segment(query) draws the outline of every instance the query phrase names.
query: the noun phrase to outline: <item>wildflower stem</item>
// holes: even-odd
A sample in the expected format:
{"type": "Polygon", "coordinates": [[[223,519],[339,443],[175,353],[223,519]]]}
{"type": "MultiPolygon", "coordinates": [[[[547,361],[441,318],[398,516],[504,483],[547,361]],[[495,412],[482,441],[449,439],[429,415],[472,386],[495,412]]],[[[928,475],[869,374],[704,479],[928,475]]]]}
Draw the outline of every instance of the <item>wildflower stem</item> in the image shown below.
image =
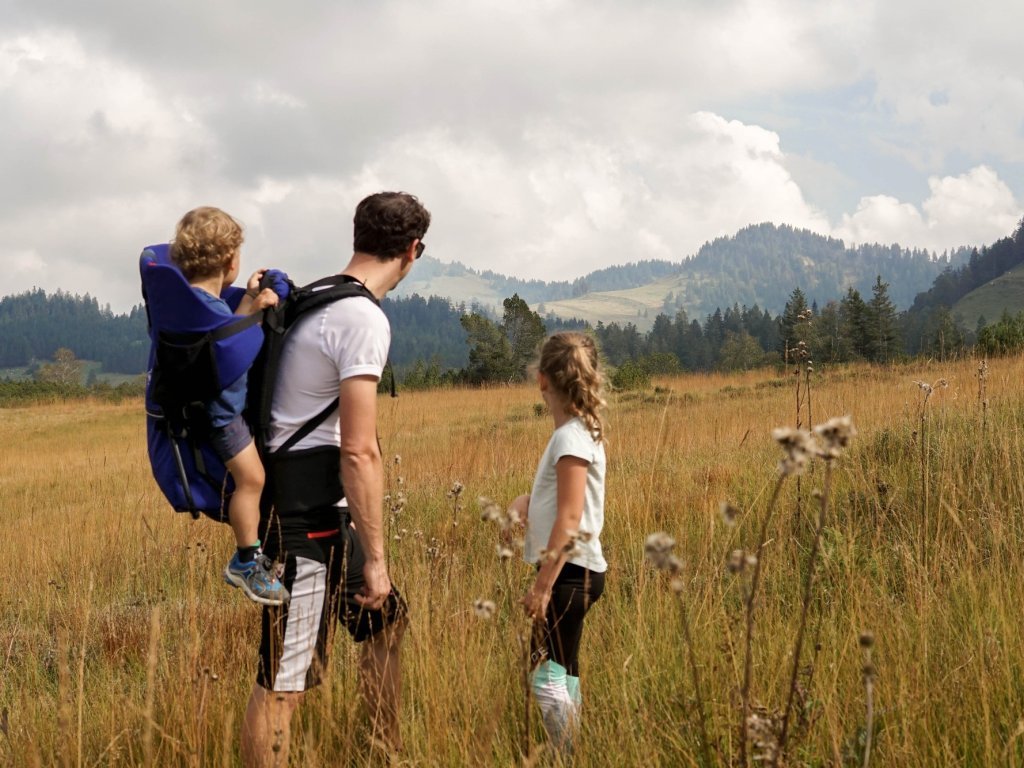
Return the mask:
{"type": "Polygon", "coordinates": [[[523,766],[529,765],[531,749],[530,736],[531,692],[530,678],[531,668],[531,627],[528,631],[518,635],[521,647],[521,682],[523,691],[524,711],[523,730],[521,736],[521,754],[523,766]]]}
{"type": "Polygon", "coordinates": [[[90,576],[87,595],[87,599],[81,638],[82,643],[79,655],[77,702],[77,766],[83,766],[83,714],[85,698],[84,691],[86,648],[90,619],[94,586],[94,577],[90,576]]]}
{"type": "Polygon", "coordinates": [[[819,497],[819,509],[818,520],[806,571],[800,621],[793,651],[793,662],[788,696],[779,733],[778,748],[772,765],[777,766],[784,755],[788,732],[789,720],[796,694],[800,662],[809,609],[812,600],[816,563],[820,549],[821,540],[827,516],[828,499],[832,475],[832,461],[826,461],[826,466],[823,490],[819,497]]]}
{"type": "Polygon", "coordinates": [[[869,766],[872,745],[873,723],[873,674],[865,670],[864,679],[866,703],[865,728],[865,741],[864,756],[862,768],[868,768],[869,766]]]}
{"type": "Polygon", "coordinates": [[[681,620],[684,639],[688,652],[688,658],[691,669],[695,701],[699,719],[702,752],[704,757],[704,764],[710,767],[712,763],[710,751],[710,744],[707,731],[706,718],[695,649],[693,643],[688,612],[683,594],[679,592],[679,600],[681,620]]]}
{"type": "Polygon", "coordinates": [[[927,404],[931,393],[930,388],[925,393],[920,412],[919,437],[920,442],[919,451],[921,489],[921,506],[920,555],[922,566],[927,568],[928,542],[928,486],[927,435],[926,429],[927,425],[927,404]]]}
{"type": "Polygon", "coordinates": [[[759,586],[762,563],[762,551],[767,538],[767,532],[782,486],[785,475],[780,475],[776,482],[759,534],[756,551],[757,555],[746,600],[746,629],[743,683],[741,691],[742,708],[739,738],[740,767],[747,768],[747,722],[750,712],[750,693],[752,673],[752,647],[754,624],[754,613],[757,591],[759,586]]]}

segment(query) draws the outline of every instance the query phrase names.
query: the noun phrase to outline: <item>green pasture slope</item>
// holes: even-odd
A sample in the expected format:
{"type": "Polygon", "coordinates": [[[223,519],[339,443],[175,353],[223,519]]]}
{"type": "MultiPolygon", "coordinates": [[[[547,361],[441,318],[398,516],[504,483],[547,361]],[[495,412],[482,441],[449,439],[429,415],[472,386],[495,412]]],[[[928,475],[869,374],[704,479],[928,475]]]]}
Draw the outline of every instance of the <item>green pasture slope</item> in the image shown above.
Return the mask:
{"type": "Polygon", "coordinates": [[[623,325],[633,322],[642,333],[650,330],[658,314],[662,312],[663,302],[670,292],[676,294],[692,290],[694,280],[679,275],[664,278],[635,288],[603,292],[594,292],[568,299],[544,302],[531,306],[535,310],[542,309],[544,315],[551,313],[564,318],[579,318],[595,325],[599,321],[609,324],[613,322],[623,325]]]}
{"type": "Polygon", "coordinates": [[[973,330],[979,318],[983,316],[988,324],[998,320],[1005,310],[1013,316],[1024,310],[1024,265],[1020,265],[969,293],[956,303],[952,309],[954,317],[959,316],[964,327],[973,330]]]}

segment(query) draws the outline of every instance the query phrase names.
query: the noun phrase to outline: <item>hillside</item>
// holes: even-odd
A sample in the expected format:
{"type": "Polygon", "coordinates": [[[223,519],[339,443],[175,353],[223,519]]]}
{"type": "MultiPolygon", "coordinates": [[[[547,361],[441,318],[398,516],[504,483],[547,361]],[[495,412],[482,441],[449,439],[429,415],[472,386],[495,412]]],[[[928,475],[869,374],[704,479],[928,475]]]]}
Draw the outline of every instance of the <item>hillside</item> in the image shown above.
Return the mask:
{"type": "Polygon", "coordinates": [[[952,309],[954,317],[959,317],[963,326],[972,331],[976,326],[980,317],[990,323],[999,319],[1005,310],[1014,315],[1024,310],[1024,263],[972,291],[955,303],[952,309]]]}
{"type": "Polygon", "coordinates": [[[393,297],[424,296],[442,296],[457,304],[478,304],[492,308],[499,307],[504,299],[516,294],[531,304],[580,296],[590,291],[614,291],[638,287],[678,273],[680,264],[661,260],[649,260],[618,265],[597,270],[571,281],[558,281],[526,280],[491,271],[477,271],[457,262],[447,263],[425,256],[407,277],[392,293],[393,297]]]}
{"type": "Polygon", "coordinates": [[[902,249],[898,246],[864,245],[849,249],[839,240],[784,226],[764,224],[744,228],[734,236],[706,243],[694,257],[682,263],[676,275],[624,290],[594,292],[578,297],[536,304],[538,311],[565,317],[577,317],[592,322],[632,322],[642,331],[649,329],[658,313],[672,314],[682,308],[692,318],[701,318],[722,307],[756,305],[775,314],[780,313],[794,287],[800,287],[811,301],[821,306],[841,298],[850,286],[868,296],[877,275],[890,285],[889,296],[899,309],[908,307],[919,292],[927,289],[944,270],[964,262],[970,253],[964,248],[945,258],[934,258],[927,252],[902,249]]]}

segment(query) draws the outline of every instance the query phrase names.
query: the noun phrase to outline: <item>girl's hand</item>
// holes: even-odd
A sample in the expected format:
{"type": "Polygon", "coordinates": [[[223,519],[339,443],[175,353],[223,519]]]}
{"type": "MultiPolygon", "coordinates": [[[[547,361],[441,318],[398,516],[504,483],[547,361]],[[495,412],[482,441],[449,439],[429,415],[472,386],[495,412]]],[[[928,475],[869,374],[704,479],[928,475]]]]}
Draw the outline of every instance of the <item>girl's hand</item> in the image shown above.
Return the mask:
{"type": "Polygon", "coordinates": [[[551,597],[551,593],[550,589],[546,590],[535,584],[528,590],[521,602],[522,602],[527,616],[536,621],[545,621],[547,610],[551,597]]]}
{"type": "Polygon", "coordinates": [[[524,494],[515,498],[509,505],[509,512],[513,513],[517,516],[519,524],[524,525],[527,523],[530,498],[530,494],[524,494]]]}

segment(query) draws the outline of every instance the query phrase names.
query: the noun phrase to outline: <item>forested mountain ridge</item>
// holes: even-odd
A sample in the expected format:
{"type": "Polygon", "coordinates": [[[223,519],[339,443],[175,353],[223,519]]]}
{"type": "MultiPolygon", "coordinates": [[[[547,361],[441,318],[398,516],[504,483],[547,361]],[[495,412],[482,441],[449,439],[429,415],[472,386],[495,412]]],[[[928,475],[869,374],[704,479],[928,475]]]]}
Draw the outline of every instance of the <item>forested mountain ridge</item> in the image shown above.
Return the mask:
{"type": "Polygon", "coordinates": [[[719,307],[755,304],[780,313],[792,288],[799,285],[812,301],[822,304],[841,298],[849,287],[867,293],[879,274],[891,287],[891,298],[900,309],[908,307],[919,292],[927,290],[942,271],[966,263],[971,251],[965,247],[940,255],[896,245],[862,245],[850,248],[843,241],[786,225],[763,223],[742,228],[736,234],[706,242],[697,253],[678,262],[647,260],[601,269],[571,281],[522,280],[489,270],[479,271],[460,264],[424,258],[396,290],[394,296],[443,296],[455,303],[478,303],[495,309],[505,298],[516,293],[543,314],[583,318],[591,322],[635,322],[640,328],[650,327],[658,313],[671,314],[682,308],[692,316],[706,315],[719,307]]]}
{"type": "Polygon", "coordinates": [[[527,280],[513,277],[490,270],[478,271],[458,262],[446,263],[425,256],[391,295],[395,297],[406,297],[416,294],[423,296],[444,296],[454,303],[476,303],[494,308],[500,307],[504,299],[515,294],[532,304],[584,295],[589,292],[634,288],[679,272],[679,263],[661,260],[649,260],[629,263],[600,269],[571,281],[555,281],[527,280]]]}
{"type": "Polygon", "coordinates": [[[722,307],[756,305],[775,313],[781,312],[794,286],[802,289],[811,303],[822,305],[841,298],[850,287],[867,294],[878,276],[890,285],[892,302],[900,309],[908,307],[920,291],[926,290],[943,270],[966,262],[970,252],[966,247],[937,257],[922,250],[872,244],[848,248],[843,241],[785,225],[764,224],[748,226],[733,235],[705,243],[693,257],[681,263],[676,274],[635,288],[604,292],[594,291],[584,296],[544,303],[541,312],[566,317],[579,317],[592,322],[631,322],[641,329],[649,329],[658,314],[671,315],[682,309],[691,317],[703,317],[722,307]]]}

